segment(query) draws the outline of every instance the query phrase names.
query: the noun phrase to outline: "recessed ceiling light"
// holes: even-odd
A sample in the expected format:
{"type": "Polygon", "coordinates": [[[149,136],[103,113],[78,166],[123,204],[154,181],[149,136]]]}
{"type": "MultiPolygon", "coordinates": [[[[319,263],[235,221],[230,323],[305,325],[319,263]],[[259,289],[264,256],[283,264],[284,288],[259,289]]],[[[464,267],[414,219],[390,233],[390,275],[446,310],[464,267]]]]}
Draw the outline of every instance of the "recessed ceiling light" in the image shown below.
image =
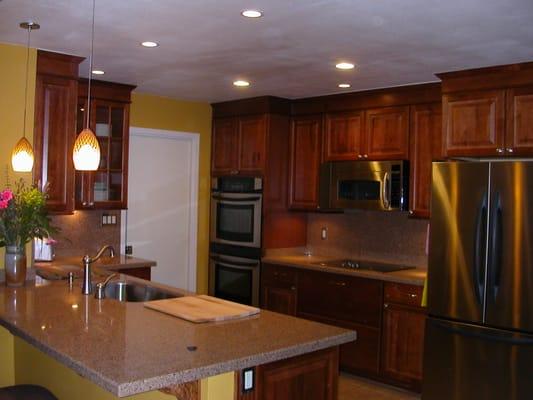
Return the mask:
{"type": "Polygon", "coordinates": [[[350,88],[351,86],[351,84],[347,83],[342,83],[337,86],[340,88],[350,88]]]}
{"type": "Polygon", "coordinates": [[[345,70],[349,70],[354,68],[355,67],[354,64],[346,62],[343,62],[336,64],[336,66],[337,69],[345,70]]]}
{"type": "Polygon", "coordinates": [[[243,80],[237,80],[233,82],[233,85],[239,87],[246,87],[250,86],[250,82],[243,80]]]}
{"type": "Polygon", "coordinates": [[[92,74],[97,75],[104,75],[105,72],[102,70],[92,70],[92,74]]]}
{"type": "Polygon", "coordinates": [[[156,42],[149,41],[145,41],[140,44],[144,47],[150,48],[157,47],[160,45],[156,42]]]}
{"type": "Polygon", "coordinates": [[[241,15],[248,18],[259,18],[263,16],[263,14],[262,12],[258,10],[249,9],[241,12],[241,15]]]}

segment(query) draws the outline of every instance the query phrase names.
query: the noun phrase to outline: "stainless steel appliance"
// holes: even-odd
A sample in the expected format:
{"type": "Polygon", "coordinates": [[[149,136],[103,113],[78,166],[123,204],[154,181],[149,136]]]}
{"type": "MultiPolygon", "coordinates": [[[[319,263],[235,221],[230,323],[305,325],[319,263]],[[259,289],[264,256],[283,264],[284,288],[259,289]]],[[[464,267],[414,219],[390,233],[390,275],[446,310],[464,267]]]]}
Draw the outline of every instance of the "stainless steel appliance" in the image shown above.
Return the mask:
{"type": "Polygon", "coordinates": [[[213,253],[210,255],[209,270],[209,293],[214,296],[243,304],[255,306],[259,306],[259,298],[260,260],[258,259],[240,257],[213,253]]]}
{"type": "Polygon", "coordinates": [[[523,400],[533,398],[533,206],[533,161],[434,162],[428,285],[428,318],[425,337],[424,371],[422,400],[464,400],[468,399],[499,400],[506,399],[523,400]]]}
{"type": "Polygon", "coordinates": [[[334,209],[360,209],[389,211],[396,210],[408,210],[408,185],[409,169],[407,161],[337,161],[323,163],[320,172],[319,206],[322,210],[334,209]]]}
{"type": "Polygon", "coordinates": [[[214,178],[212,182],[211,215],[211,242],[222,244],[259,248],[261,247],[262,197],[262,178],[231,176],[214,178]]]}
{"type": "Polygon", "coordinates": [[[413,269],[416,267],[382,263],[370,261],[362,261],[347,259],[343,259],[341,260],[334,260],[314,263],[314,265],[322,266],[327,267],[339,268],[353,270],[364,270],[380,272],[385,273],[406,270],[413,269]]]}

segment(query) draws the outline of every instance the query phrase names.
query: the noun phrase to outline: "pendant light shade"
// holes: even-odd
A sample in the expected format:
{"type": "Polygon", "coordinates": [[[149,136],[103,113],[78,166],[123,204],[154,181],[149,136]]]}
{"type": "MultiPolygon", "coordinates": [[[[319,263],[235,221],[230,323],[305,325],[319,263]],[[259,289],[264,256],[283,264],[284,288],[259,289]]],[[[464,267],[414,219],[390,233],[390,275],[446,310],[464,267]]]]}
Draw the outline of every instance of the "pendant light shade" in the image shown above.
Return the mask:
{"type": "Polygon", "coordinates": [[[30,47],[30,41],[31,31],[39,29],[40,25],[33,22],[24,22],[19,25],[22,29],[27,30],[28,34],[27,46],[26,63],[25,95],[24,100],[23,136],[16,144],[13,149],[11,159],[12,167],[15,172],[31,172],[34,164],[34,154],[33,149],[30,143],[25,137],[26,129],[27,100],[28,86],[29,53],[30,47]]]}
{"type": "Polygon", "coordinates": [[[78,136],[74,144],[73,155],[73,160],[76,171],[93,171],[97,170],[100,163],[100,147],[97,138],[90,128],[85,128],[78,136]]]}
{"type": "Polygon", "coordinates": [[[94,37],[95,15],[95,0],[93,0],[92,7],[92,19],[91,38],[89,64],[89,69],[88,88],[86,110],[86,127],[79,134],[74,144],[73,151],[73,160],[75,169],[79,171],[95,171],[98,169],[100,162],[100,146],[97,138],[94,133],[90,128],[91,94],[91,78],[93,67],[94,37]]]}
{"type": "Polygon", "coordinates": [[[17,143],[14,148],[12,152],[11,162],[13,170],[17,172],[31,172],[33,167],[34,161],[34,155],[32,147],[28,140],[23,136],[17,143]]]}

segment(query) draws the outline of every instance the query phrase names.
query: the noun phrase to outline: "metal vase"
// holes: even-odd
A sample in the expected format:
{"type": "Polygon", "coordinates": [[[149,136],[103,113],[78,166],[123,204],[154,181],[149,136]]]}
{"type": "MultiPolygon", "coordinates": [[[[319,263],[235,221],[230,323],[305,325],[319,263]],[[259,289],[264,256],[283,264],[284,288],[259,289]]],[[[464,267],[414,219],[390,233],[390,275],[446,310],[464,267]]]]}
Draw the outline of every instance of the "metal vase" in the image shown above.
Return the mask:
{"type": "Polygon", "coordinates": [[[4,265],[5,269],[5,282],[7,286],[12,287],[19,287],[24,285],[26,278],[26,261],[25,246],[6,246],[5,251],[5,261],[4,265]]]}

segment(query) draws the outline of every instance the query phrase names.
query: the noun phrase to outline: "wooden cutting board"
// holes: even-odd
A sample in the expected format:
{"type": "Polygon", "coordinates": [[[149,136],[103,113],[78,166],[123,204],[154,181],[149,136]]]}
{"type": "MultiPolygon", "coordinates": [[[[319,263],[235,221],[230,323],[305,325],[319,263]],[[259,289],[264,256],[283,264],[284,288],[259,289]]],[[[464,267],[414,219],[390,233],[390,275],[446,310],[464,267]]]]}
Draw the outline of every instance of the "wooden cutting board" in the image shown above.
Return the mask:
{"type": "Polygon", "coordinates": [[[205,295],[200,295],[196,296],[187,296],[183,297],[145,302],[143,306],[158,311],[193,322],[198,323],[231,320],[250,316],[261,312],[258,308],[240,304],[205,295]]]}

